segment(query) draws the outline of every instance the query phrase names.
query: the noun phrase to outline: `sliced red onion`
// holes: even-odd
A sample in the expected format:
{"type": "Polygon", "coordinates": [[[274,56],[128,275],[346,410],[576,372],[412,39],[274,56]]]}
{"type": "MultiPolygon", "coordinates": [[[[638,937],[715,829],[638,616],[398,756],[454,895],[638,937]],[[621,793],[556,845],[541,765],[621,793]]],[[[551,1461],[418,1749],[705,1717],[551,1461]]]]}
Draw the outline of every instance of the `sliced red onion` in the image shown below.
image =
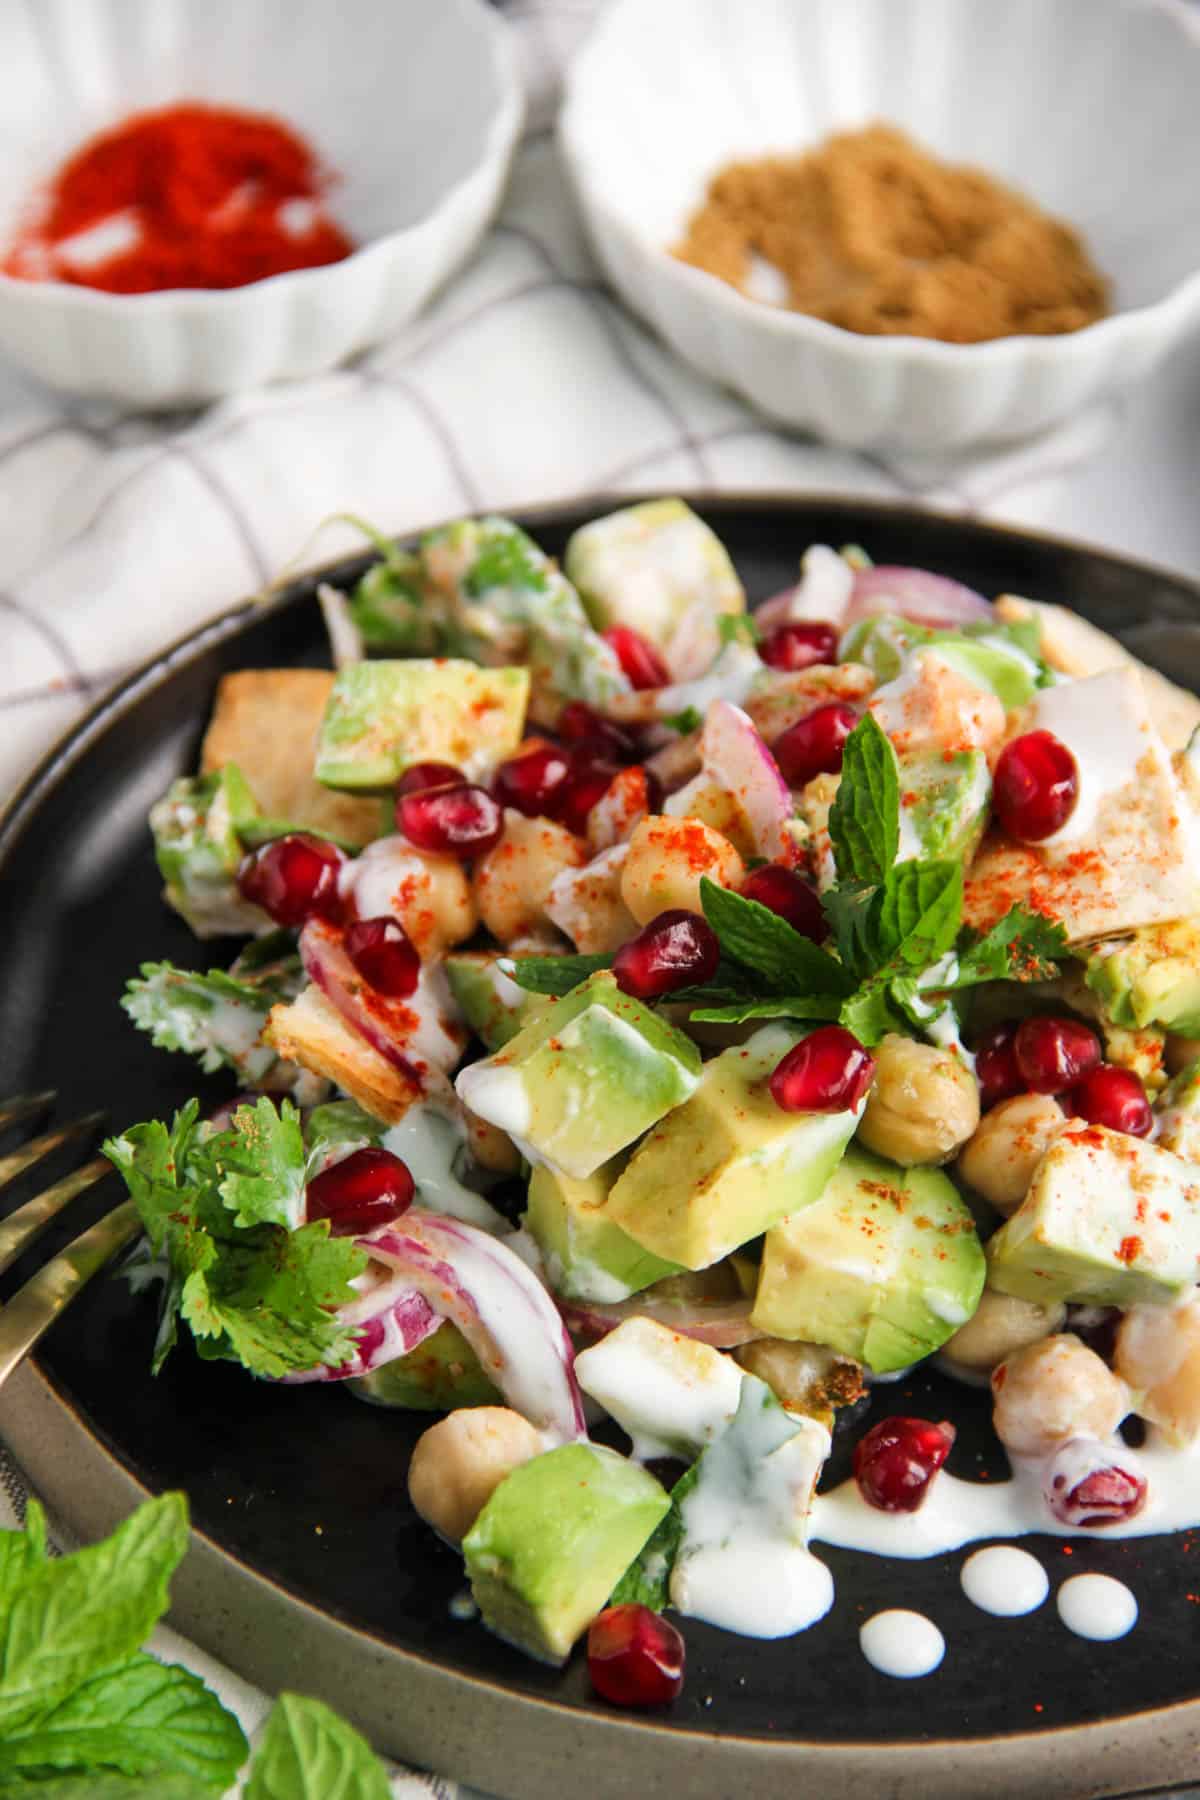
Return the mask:
{"type": "Polygon", "coordinates": [[[719,1349],[734,1348],[767,1335],[751,1323],[752,1301],[748,1299],[700,1301],[640,1300],[636,1297],[612,1304],[559,1300],[562,1317],[571,1332],[593,1343],[628,1319],[641,1316],[656,1321],[674,1332],[719,1349]]]}
{"type": "Polygon", "coordinates": [[[406,1277],[382,1274],[377,1268],[364,1278],[368,1284],[338,1312],[338,1321],[349,1328],[357,1327],[355,1353],[345,1362],[337,1366],[323,1365],[311,1370],[295,1372],[281,1379],[288,1384],[336,1381],[367,1374],[386,1363],[405,1355],[434,1333],[443,1320],[406,1277]]]}
{"type": "Polygon", "coordinates": [[[876,614],[894,614],[930,628],[951,629],[973,622],[990,619],[994,616],[991,603],[975,591],[947,577],[922,569],[898,566],[878,565],[856,572],[851,600],[844,621],[845,629],[876,614]]]}
{"type": "Polygon", "coordinates": [[[342,928],[315,917],[303,927],[298,945],[307,975],[349,1024],[374,1050],[418,1087],[429,1087],[431,1072],[453,1067],[466,1045],[466,1030],[452,1023],[440,1006],[428,972],[423,970],[416,992],[406,1000],[388,998],[366,984],[345,951],[342,928]]]}
{"type": "Polygon", "coordinates": [[[771,861],[790,856],[794,841],[787,830],[795,812],[791,796],[772,754],[744,710],[720,698],[711,704],[705,721],[700,744],[703,767],[709,778],[732,798],[745,817],[756,854],[771,861]]]}
{"type": "Polygon", "coordinates": [[[574,1373],[574,1351],[555,1304],[532,1270],[505,1243],[470,1225],[413,1209],[393,1223],[356,1240],[374,1258],[390,1265],[441,1315],[452,1320],[475,1351],[484,1370],[513,1409],[563,1442],[587,1436],[582,1399],[574,1373]]]}

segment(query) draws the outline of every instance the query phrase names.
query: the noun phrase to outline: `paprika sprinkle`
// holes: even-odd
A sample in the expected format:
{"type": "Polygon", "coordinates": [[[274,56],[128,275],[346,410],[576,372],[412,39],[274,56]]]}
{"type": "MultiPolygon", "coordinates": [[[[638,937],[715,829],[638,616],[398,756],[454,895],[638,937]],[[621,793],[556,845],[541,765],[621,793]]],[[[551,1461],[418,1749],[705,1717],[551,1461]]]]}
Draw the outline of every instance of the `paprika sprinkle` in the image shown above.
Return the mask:
{"type": "Polygon", "coordinates": [[[236,287],[284,272],[338,261],[352,252],[353,242],[323,210],[322,195],[329,181],[312,148],[286,124],[269,116],[189,102],[131,117],[83,145],[65,164],[36,203],[1,265],[8,275],[31,280],[54,280],[125,294],[184,288],[211,289],[236,287]]]}

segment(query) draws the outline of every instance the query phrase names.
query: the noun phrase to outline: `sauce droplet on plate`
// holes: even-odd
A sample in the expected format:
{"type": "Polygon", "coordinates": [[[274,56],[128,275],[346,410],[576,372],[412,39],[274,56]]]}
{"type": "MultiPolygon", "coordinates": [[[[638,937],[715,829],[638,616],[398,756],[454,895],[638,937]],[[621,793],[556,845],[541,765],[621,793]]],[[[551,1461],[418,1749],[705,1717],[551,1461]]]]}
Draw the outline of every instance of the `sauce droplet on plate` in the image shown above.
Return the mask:
{"type": "Polygon", "coordinates": [[[1131,1590],[1123,1583],[1111,1577],[1099,1574],[1084,1574],[1067,1579],[1059,1589],[1056,1599],[1059,1615],[1064,1625],[1078,1636],[1098,1641],[1110,1641],[1128,1634],[1138,1619],[1138,1604],[1131,1590]]]}
{"type": "Polygon", "coordinates": [[[1043,1604],[1048,1592],[1048,1578],[1041,1564],[1028,1552],[1009,1546],[993,1546],[976,1552],[966,1560],[961,1571],[961,1585],[968,1599],[981,1610],[998,1617],[1014,1617],[1029,1613],[1043,1604]]]}
{"type": "Polygon", "coordinates": [[[904,1609],[890,1609],[875,1615],[860,1628],[860,1646],[867,1661],[881,1673],[901,1679],[911,1679],[929,1674],[941,1664],[945,1650],[945,1641],[939,1629],[924,1615],[904,1609]]]}

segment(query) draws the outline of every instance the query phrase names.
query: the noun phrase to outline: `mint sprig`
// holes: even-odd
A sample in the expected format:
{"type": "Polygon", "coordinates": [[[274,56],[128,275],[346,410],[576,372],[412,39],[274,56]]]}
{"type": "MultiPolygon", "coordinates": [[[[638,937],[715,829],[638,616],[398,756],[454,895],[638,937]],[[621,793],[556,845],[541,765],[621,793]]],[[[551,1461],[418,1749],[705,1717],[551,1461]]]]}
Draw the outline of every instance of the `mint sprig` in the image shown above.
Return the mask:
{"type": "Polygon", "coordinates": [[[839,880],[876,885],[882,883],[892,869],[899,846],[900,790],[897,759],[889,738],[871,714],[866,712],[845,743],[841,778],[827,823],[839,880]]]}
{"type": "Polygon", "coordinates": [[[518,986],[532,993],[559,998],[595,972],[611,967],[613,954],[565,955],[543,957],[525,956],[502,961],[502,972],[518,986]]]}
{"type": "Polygon", "coordinates": [[[770,993],[786,995],[809,994],[844,995],[850,993],[854,982],[843,965],[765,906],[701,877],[700,895],[705,917],[719,939],[722,955],[751,972],[770,993]]]}

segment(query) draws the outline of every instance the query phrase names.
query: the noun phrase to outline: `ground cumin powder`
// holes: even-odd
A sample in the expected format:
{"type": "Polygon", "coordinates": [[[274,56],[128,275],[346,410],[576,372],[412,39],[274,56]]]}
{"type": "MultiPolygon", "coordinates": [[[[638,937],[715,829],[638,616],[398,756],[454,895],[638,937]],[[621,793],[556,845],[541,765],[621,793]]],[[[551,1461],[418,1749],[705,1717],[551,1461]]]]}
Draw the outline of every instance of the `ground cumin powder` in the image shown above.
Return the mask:
{"type": "Polygon", "coordinates": [[[858,333],[911,335],[965,343],[1024,333],[1053,334],[1077,330],[1106,314],[1109,285],[1091,261],[1077,233],[980,170],[946,164],[924,151],[899,129],[877,124],[831,137],[811,153],[730,164],[716,174],[675,255],[762,299],[763,261],[772,267],[783,304],[858,333]]]}

